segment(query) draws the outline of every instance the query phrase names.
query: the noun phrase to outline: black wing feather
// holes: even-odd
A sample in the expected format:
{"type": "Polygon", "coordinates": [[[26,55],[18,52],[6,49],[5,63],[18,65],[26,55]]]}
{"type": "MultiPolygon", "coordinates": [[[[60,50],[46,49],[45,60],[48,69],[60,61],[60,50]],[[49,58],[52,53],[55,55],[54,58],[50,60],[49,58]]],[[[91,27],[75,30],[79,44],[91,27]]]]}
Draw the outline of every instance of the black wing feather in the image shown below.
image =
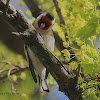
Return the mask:
{"type": "MultiPolygon", "coordinates": [[[[28,51],[27,52],[27,54],[29,62],[29,68],[31,72],[34,82],[37,83],[37,80],[36,75],[34,71],[34,68],[32,64],[31,60],[29,56],[28,51]]],[[[27,45],[25,43],[25,49],[27,50],[27,45]]]]}
{"type": "Polygon", "coordinates": [[[46,74],[45,78],[47,79],[49,72],[46,68],[46,74]]]}

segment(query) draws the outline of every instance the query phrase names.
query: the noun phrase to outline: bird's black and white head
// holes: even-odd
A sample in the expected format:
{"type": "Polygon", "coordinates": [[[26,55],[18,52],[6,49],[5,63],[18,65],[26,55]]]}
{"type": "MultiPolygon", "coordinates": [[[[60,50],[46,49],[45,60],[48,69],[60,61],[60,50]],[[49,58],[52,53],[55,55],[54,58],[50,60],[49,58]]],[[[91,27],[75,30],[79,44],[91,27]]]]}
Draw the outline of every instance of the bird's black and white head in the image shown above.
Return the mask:
{"type": "Polygon", "coordinates": [[[55,22],[55,18],[54,17],[51,13],[47,12],[45,12],[43,13],[36,18],[35,25],[34,24],[35,28],[38,28],[40,30],[45,30],[43,31],[50,30],[52,28],[55,22]]]}

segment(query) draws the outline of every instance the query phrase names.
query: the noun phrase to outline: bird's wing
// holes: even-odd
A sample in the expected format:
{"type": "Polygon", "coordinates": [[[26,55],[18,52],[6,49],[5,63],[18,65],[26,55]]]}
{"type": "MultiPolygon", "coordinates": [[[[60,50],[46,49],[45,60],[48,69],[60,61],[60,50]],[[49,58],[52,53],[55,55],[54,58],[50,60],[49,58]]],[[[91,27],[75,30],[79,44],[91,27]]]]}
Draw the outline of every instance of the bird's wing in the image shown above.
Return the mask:
{"type": "Polygon", "coordinates": [[[49,72],[46,68],[46,73],[45,78],[47,79],[49,72]]]}
{"type": "Polygon", "coordinates": [[[29,63],[29,68],[31,72],[34,82],[37,83],[37,79],[34,71],[34,67],[33,66],[30,58],[27,50],[27,45],[25,43],[24,47],[24,51],[27,59],[28,65],[29,63]]]}

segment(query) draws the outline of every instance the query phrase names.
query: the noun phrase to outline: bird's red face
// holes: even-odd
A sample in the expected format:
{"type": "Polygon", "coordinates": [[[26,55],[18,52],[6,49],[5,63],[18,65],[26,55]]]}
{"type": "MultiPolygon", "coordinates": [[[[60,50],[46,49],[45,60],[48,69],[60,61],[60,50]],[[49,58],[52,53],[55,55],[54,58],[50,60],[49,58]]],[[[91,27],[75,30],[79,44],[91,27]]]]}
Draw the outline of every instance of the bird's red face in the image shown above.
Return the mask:
{"type": "Polygon", "coordinates": [[[46,30],[50,28],[50,27],[53,23],[52,22],[47,16],[44,15],[41,17],[42,18],[38,20],[38,24],[39,28],[43,29],[41,30],[46,30]]]}

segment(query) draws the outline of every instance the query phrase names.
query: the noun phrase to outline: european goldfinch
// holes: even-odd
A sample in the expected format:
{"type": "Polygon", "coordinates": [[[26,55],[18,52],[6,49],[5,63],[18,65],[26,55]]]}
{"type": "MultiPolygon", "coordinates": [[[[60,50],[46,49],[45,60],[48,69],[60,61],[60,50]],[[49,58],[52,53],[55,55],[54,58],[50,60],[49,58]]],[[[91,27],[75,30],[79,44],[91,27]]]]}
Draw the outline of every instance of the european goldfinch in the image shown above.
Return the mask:
{"type": "MultiPolygon", "coordinates": [[[[54,47],[55,41],[53,33],[52,28],[55,22],[55,19],[53,15],[47,12],[45,12],[43,13],[38,16],[33,24],[34,27],[39,34],[40,32],[41,37],[42,37],[46,44],[50,49],[53,53],[54,49],[54,47]]],[[[49,92],[49,89],[46,81],[47,77],[47,70],[41,62],[35,55],[32,51],[28,46],[29,45],[25,45],[25,50],[26,48],[29,63],[29,67],[33,78],[36,84],[37,80],[34,70],[35,69],[38,74],[39,78],[40,86],[40,92],[47,91],[45,92],[49,92]]]]}

